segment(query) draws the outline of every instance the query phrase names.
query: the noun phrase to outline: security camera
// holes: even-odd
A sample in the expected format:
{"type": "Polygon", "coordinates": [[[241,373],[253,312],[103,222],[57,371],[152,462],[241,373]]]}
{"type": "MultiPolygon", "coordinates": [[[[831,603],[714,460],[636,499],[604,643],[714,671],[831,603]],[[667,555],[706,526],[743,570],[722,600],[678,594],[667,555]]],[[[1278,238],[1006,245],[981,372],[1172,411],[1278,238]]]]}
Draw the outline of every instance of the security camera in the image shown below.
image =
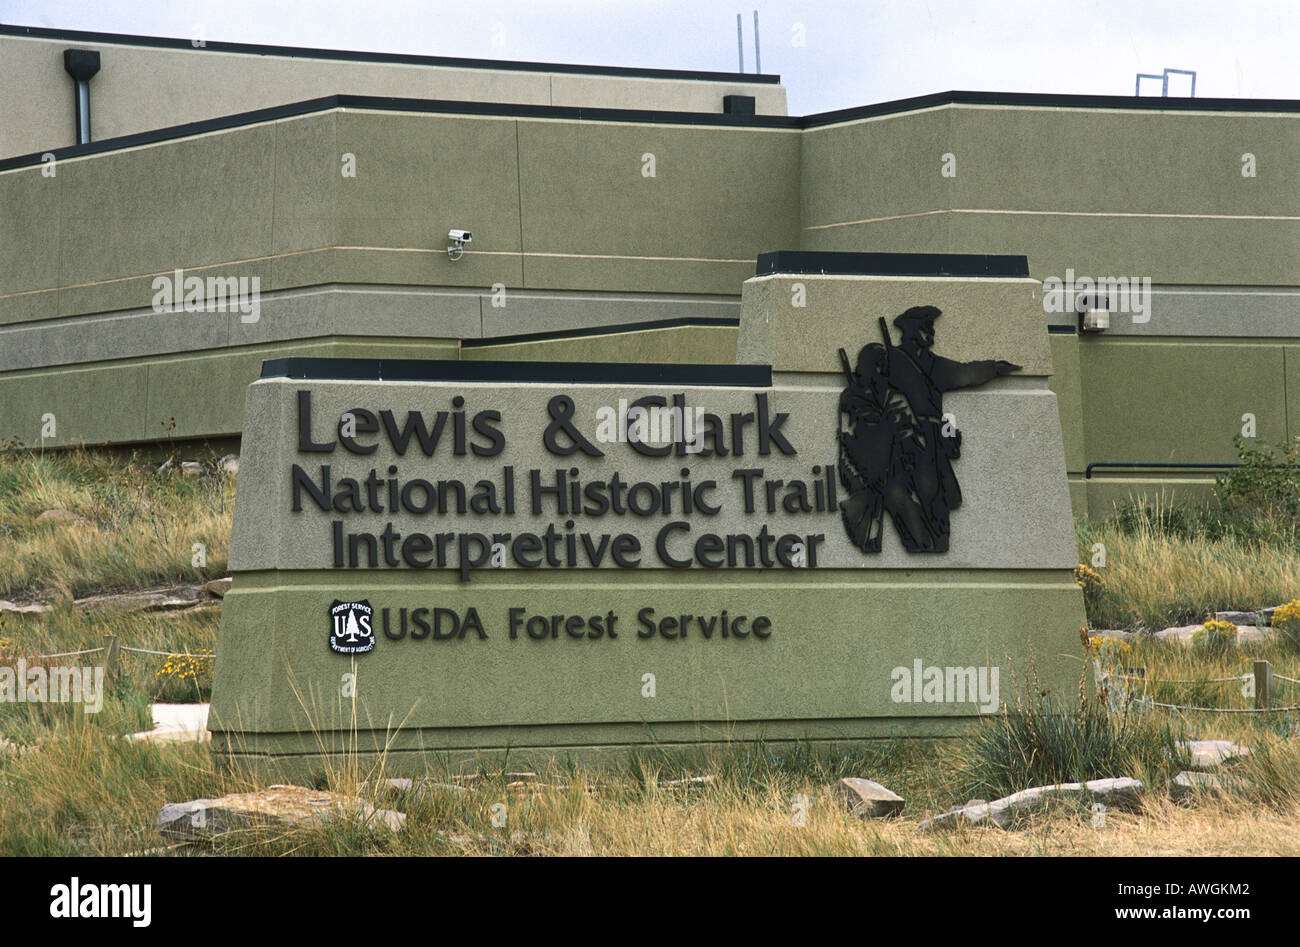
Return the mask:
{"type": "Polygon", "coordinates": [[[1107,297],[1098,295],[1077,297],[1076,307],[1079,317],[1079,329],[1083,332],[1101,332],[1109,329],[1110,304],[1107,297]]]}
{"type": "Polygon", "coordinates": [[[472,242],[472,234],[469,230],[451,229],[448,233],[448,238],[450,242],[447,248],[449,260],[454,261],[459,260],[463,254],[464,250],[464,245],[472,242]]]}

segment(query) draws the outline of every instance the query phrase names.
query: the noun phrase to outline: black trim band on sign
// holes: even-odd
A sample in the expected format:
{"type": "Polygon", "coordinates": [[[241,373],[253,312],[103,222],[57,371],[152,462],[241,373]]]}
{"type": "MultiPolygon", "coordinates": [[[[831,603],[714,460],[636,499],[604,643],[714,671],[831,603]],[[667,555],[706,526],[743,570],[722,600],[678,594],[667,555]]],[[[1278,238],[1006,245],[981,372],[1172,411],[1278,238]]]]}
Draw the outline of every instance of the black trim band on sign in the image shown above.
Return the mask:
{"type": "Polygon", "coordinates": [[[174,49],[197,53],[214,52],[375,63],[406,64],[477,69],[693,80],[706,80],[756,84],[778,84],[781,76],[774,74],[756,74],[537,62],[496,60],[269,45],[203,40],[204,46],[194,46],[196,40],[175,38],[8,25],[0,27],[0,35],[78,42],[174,49]]]}
{"type": "Polygon", "coordinates": [[[1018,278],[1029,276],[1027,257],[1021,255],[941,254],[775,251],[758,255],[756,277],[776,274],[818,275],[946,276],[951,277],[1018,278]]]}
{"type": "Polygon", "coordinates": [[[1047,328],[1048,334],[1071,335],[1078,335],[1077,327],[1073,325],[1064,325],[1049,324],[1047,328]]]}
{"type": "Polygon", "coordinates": [[[771,367],[766,365],[702,364],[666,364],[479,361],[286,357],[264,360],[261,379],[284,378],[302,380],[515,382],[556,384],[671,385],[752,388],[771,388],[771,367]]]}
{"type": "Polygon", "coordinates": [[[461,340],[461,348],[476,348],[504,344],[525,343],[613,335],[639,331],[684,327],[723,327],[738,328],[740,321],[738,317],[682,317],[656,321],[645,321],[593,327],[546,331],[461,340]]]}

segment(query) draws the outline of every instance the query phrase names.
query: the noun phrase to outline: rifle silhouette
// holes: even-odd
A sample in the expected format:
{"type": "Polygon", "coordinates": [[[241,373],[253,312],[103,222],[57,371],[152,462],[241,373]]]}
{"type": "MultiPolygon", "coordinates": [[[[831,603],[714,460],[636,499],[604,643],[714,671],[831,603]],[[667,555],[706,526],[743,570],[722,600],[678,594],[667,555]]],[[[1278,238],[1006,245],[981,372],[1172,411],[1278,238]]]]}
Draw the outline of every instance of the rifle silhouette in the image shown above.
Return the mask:
{"type": "Polygon", "coordinates": [[[878,317],[878,323],[883,337],[887,358],[892,356],[892,339],[884,317],[878,317]]]}
{"type": "Polygon", "coordinates": [[[840,347],[838,352],[841,363],[842,369],[846,377],[847,382],[852,385],[856,382],[856,376],[852,369],[844,348],[840,347]]]}

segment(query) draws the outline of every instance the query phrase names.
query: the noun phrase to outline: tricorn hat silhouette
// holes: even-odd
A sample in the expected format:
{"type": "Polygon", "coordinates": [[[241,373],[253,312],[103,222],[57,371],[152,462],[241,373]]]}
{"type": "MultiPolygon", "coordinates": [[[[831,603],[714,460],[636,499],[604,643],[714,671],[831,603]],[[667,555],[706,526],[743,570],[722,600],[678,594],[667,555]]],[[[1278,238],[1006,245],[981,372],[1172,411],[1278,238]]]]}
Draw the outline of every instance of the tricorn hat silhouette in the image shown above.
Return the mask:
{"type": "Polygon", "coordinates": [[[893,320],[894,325],[903,331],[911,326],[930,325],[941,315],[941,310],[936,307],[927,305],[910,308],[893,320]]]}

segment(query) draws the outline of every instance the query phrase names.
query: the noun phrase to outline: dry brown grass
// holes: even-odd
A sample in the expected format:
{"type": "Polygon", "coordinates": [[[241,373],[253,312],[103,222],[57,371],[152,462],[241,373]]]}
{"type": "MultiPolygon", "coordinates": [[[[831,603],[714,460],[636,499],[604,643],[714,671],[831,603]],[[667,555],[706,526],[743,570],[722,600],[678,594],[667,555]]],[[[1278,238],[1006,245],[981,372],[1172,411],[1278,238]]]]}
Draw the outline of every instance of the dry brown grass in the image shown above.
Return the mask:
{"type": "Polygon", "coordinates": [[[1158,630],[1166,626],[1193,623],[1218,610],[1243,610],[1279,605],[1300,595],[1300,548],[1288,548],[1231,538],[1191,540],[1144,530],[1129,534],[1112,526],[1090,528],[1081,538],[1080,562],[1090,562],[1092,543],[1102,542],[1106,548],[1106,568],[1098,570],[1105,583],[1098,611],[1091,616],[1094,627],[1158,630]]]}
{"type": "MultiPolygon", "coordinates": [[[[1181,725],[1187,738],[1228,738],[1266,751],[1238,767],[1259,791],[1226,798],[1204,798],[1194,807],[1173,805],[1159,776],[1138,814],[1111,812],[1100,829],[1080,807],[1059,806],[1011,832],[992,828],[918,837],[920,820],[963,801],[956,778],[971,749],[966,741],[867,743],[850,754],[826,756],[813,749],[738,745],[685,762],[632,760],[598,769],[562,765],[539,772],[540,788],[510,787],[508,777],[485,768],[467,791],[437,790],[427,797],[374,800],[408,813],[407,829],[397,837],[348,820],[310,829],[245,834],[216,842],[219,854],[862,855],[1300,855],[1300,737],[1292,720],[1244,715],[1189,715],[1181,725]],[[876,779],[907,798],[907,811],[897,820],[863,822],[846,814],[833,791],[844,774],[876,779]],[[704,788],[669,788],[665,783],[690,771],[715,775],[704,788]],[[806,825],[795,826],[792,807],[797,794],[808,795],[806,825]],[[507,825],[492,827],[492,806],[507,805],[507,825]]],[[[233,486],[218,478],[196,481],[84,452],[59,455],[0,455],[0,594],[60,596],[216,574],[224,569],[233,486]],[[37,520],[47,508],[68,509],[86,520],[84,525],[37,520]],[[190,566],[192,542],[207,545],[207,571],[190,566]]],[[[156,661],[130,656],[121,682],[97,717],[68,707],[0,708],[0,732],[25,746],[23,753],[0,752],[0,854],[123,854],[159,846],[153,823],[162,804],[255,789],[259,781],[218,770],[206,744],[141,745],[118,738],[144,722],[156,661]]],[[[1232,542],[1191,542],[1160,535],[1110,532],[1082,529],[1081,538],[1108,542],[1107,595],[1115,612],[1158,625],[1213,607],[1280,604],[1300,591],[1300,552],[1232,542]]],[[[7,653],[26,655],[96,646],[107,632],[134,646],[172,650],[212,646],[217,616],[147,616],[61,610],[8,621],[0,632],[7,653]]],[[[1213,685],[1204,679],[1243,673],[1256,657],[1267,657],[1280,672],[1300,679],[1300,657],[1275,644],[1212,655],[1169,644],[1142,643],[1124,663],[1146,668],[1149,679],[1197,679],[1198,685],[1133,685],[1166,702],[1248,706],[1237,685],[1213,685]]],[[[335,790],[355,791],[361,769],[341,766],[326,779],[335,790]]],[[[1282,687],[1279,698],[1300,704],[1300,689],[1282,687]]]]}
{"type": "Polygon", "coordinates": [[[625,856],[1153,856],[1176,855],[1244,856],[1300,854],[1300,804],[1266,808],[1243,798],[1205,798],[1197,806],[1174,805],[1162,792],[1151,793],[1139,813],[1108,812],[1104,825],[1093,827],[1090,811],[1063,805],[1030,819],[1018,829],[966,828],[951,833],[918,835],[916,830],[926,811],[909,812],[897,819],[862,821],[847,814],[835,798],[832,784],[809,784],[791,787],[808,795],[806,824],[795,826],[791,812],[793,793],[777,787],[745,793],[728,788],[694,793],[648,790],[644,794],[595,774],[585,774],[569,785],[528,794],[487,783],[463,795],[446,793],[405,805],[409,820],[405,832],[395,837],[344,824],[232,841],[224,850],[246,854],[319,854],[625,856]],[[500,801],[509,807],[506,826],[492,828],[490,807],[500,801]]]}
{"type": "Polygon", "coordinates": [[[62,599],[108,589],[140,588],[159,583],[201,579],[223,574],[226,566],[235,483],[210,464],[204,478],[186,478],[178,472],[155,474],[155,464],[140,460],[125,462],[109,455],[77,450],[58,454],[0,452],[0,594],[8,597],[62,599]],[[46,510],[65,510],[78,520],[39,518],[46,510]],[[194,566],[195,544],[203,544],[205,564],[194,566]]]}

